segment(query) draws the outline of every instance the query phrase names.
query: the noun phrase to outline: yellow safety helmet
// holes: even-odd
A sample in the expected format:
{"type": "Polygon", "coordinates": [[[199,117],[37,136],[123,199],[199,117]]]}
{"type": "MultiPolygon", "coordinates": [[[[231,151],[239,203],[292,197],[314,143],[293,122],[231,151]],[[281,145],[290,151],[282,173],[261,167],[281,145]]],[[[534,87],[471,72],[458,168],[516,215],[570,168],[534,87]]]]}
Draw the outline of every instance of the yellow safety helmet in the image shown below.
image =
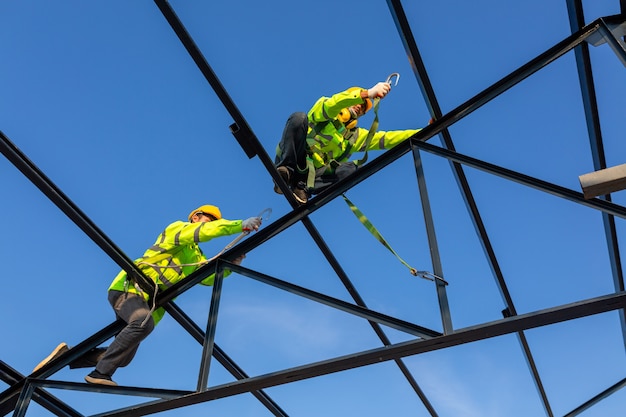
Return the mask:
{"type": "MultiPolygon", "coordinates": [[[[346,128],[351,129],[356,127],[357,121],[352,115],[347,108],[341,110],[337,117],[338,120],[345,124],[346,124],[346,128]]],[[[371,99],[365,97],[364,101],[365,109],[364,113],[367,113],[371,109],[373,105],[371,99]]],[[[365,89],[359,87],[351,87],[346,91],[349,92],[358,91],[360,95],[360,92],[365,89]]]]}
{"type": "Polygon", "coordinates": [[[217,206],[209,205],[204,205],[194,210],[189,214],[188,219],[191,222],[193,216],[201,213],[208,214],[212,216],[216,219],[221,219],[222,217],[220,210],[217,206]]]}

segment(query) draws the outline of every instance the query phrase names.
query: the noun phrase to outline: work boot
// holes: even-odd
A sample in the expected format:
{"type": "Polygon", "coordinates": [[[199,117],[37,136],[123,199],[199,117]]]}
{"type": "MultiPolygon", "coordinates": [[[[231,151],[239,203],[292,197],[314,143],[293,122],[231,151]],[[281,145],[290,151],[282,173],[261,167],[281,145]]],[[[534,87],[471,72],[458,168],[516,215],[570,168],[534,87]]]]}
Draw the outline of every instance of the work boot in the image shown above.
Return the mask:
{"type": "Polygon", "coordinates": [[[301,184],[300,184],[293,189],[293,194],[298,203],[302,204],[306,204],[308,200],[308,194],[307,192],[301,184]]]}
{"type": "MultiPolygon", "coordinates": [[[[290,183],[290,172],[288,168],[284,166],[278,166],[277,170],[280,176],[283,180],[289,187],[290,183]]],[[[283,193],[279,186],[275,183],[274,186],[274,190],[277,194],[281,194],[283,193]]]]}
{"type": "Polygon", "coordinates": [[[64,342],[62,342],[43,360],[33,369],[33,373],[37,371],[44,366],[55,359],[59,357],[66,352],[70,350],[69,349],[68,345],[64,342]]]}
{"type": "Polygon", "coordinates": [[[110,375],[103,374],[95,370],[94,370],[84,378],[87,383],[99,385],[115,386],[119,385],[113,381],[110,375]]]}

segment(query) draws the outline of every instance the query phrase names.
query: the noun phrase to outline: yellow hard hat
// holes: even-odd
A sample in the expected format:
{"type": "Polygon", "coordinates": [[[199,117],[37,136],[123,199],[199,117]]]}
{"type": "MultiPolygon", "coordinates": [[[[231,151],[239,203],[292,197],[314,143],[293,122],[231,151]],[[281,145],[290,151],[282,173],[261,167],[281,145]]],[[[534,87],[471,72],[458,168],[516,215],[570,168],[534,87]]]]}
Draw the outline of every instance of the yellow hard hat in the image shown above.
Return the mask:
{"type": "Polygon", "coordinates": [[[211,215],[212,216],[216,219],[221,219],[222,217],[220,210],[217,206],[209,205],[204,205],[194,210],[189,214],[188,219],[191,222],[192,217],[196,214],[202,213],[211,215]]]}

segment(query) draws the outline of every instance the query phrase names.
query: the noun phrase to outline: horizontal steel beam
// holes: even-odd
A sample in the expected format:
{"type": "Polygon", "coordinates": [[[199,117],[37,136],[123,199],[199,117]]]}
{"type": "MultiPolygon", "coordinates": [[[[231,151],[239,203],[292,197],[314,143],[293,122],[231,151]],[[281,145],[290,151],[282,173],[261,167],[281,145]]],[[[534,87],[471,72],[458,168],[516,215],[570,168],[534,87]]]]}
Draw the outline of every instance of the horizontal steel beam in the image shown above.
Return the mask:
{"type": "Polygon", "coordinates": [[[415,340],[396,344],[284,370],[214,387],[200,393],[196,393],[176,399],[156,402],[148,405],[127,408],[122,412],[103,413],[98,417],[134,417],[147,415],[262,389],[375,364],[413,355],[429,352],[531,329],[621,309],[626,308],[626,293],[622,292],[617,294],[606,295],[540,311],[524,314],[458,330],[452,333],[434,338],[415,340]]]}

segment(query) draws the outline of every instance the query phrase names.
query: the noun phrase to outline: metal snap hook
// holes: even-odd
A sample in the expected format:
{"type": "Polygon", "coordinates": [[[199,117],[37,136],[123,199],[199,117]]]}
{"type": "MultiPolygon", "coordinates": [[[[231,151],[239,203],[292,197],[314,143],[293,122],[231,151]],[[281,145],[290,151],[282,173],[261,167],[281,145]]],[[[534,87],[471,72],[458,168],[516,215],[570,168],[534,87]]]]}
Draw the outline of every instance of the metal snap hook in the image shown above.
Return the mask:
{"type": "Polygon", "coordinates": [[[386,81],[387,84],[388,82],[391,86],[391,82],[394,77],[396,78],[395,80],[395,84],[393,84],[393,86],[397,86],[400,76],[400,74],[396,72],[389,75],[386,81]]]}

